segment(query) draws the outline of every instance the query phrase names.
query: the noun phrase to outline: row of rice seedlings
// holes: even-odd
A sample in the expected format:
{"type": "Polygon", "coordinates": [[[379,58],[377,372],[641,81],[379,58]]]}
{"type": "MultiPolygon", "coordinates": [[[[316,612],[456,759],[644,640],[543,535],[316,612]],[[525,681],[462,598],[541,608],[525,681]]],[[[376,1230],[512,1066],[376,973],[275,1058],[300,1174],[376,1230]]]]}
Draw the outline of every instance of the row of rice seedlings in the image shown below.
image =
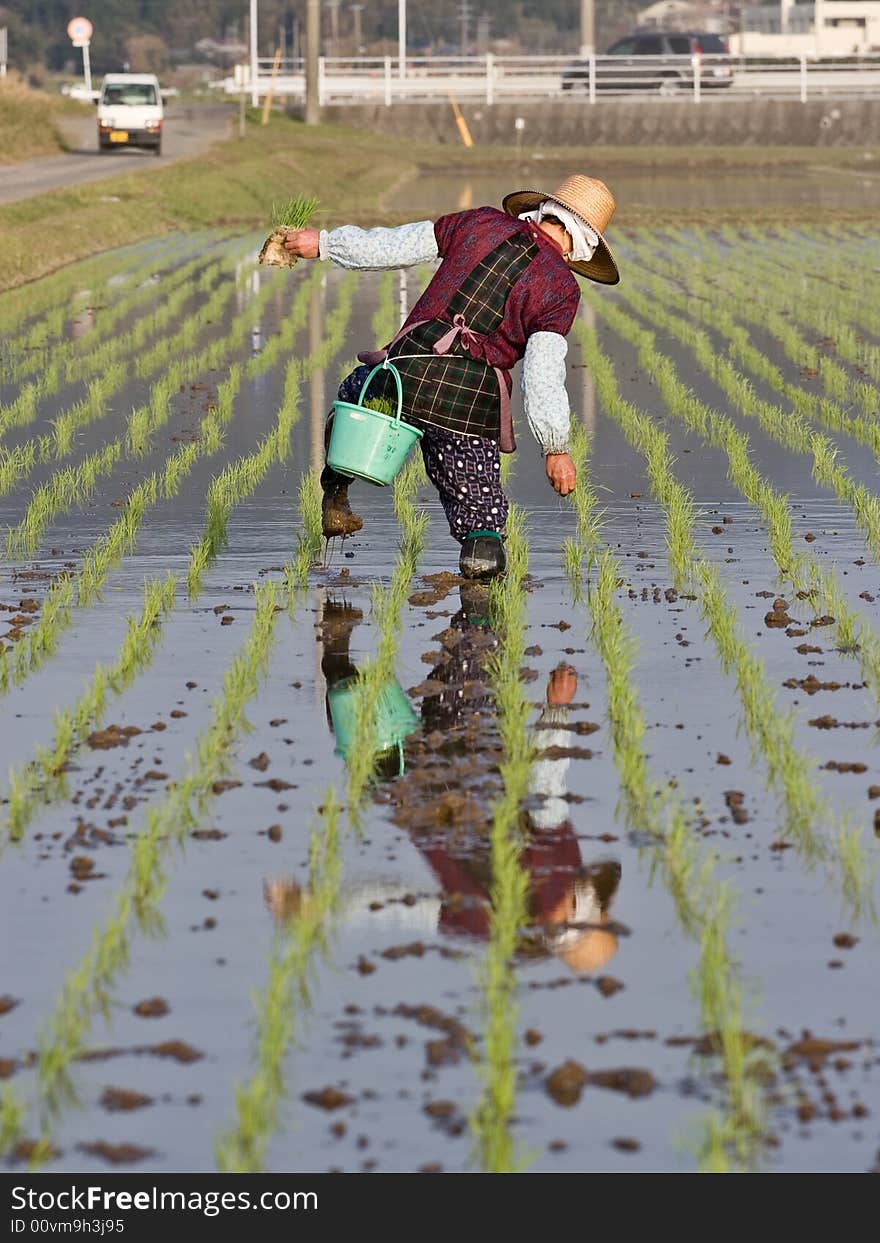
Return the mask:
{"type": "Polygon", "coordinates": [[[394,675],[402,610],[408,596],[424,545],[425,532],[429,519],[426,511],[416,509],[411,499],[421,482],[417,470],[410,462],[394,481],[394,509],[403,529],[399,553],[389,586],[385,589],[378,583],[373,584],[371,595],[372,616],[379,635],[375,655],[360,668],[354,689],[355,705],[354,739],[347,759],[348,771],[347,803],[349,819],[357,827],[360,822],[360,812],[374,773],[375,759],[374,741],[377,707],[383,687],[394,675]]]}
{"type": "MultiPolygon", "coordinates": [[[[0,494],[4,494],[23,479],[38,460],[45,462],[66,456],[74,450],[76,433],[84,426],[111,413],[109,398],[130,379],[130,364],[123,359],[109,365],[105,373],[89,382],[86,397],[75,402],[53,420],[54,431],[34,438],[10,451],[0,451],[0,494]]],[[[173,352],[184,351],[207,324],[220,314],[232,295],[234,289],[228,284],[220,287],[180,325],[179,336],[165,338],[138,360],[137,368],[145,376],[163,364],[173,352]]],[[[184,354],[152,388],[149,401],[129,416],[130,453],[136,451],[139,428],[149,423],[155,409],[157,416],[167,415],[169,397],[179,387],[182,369],[191,363],[184,354]]],[[[175,313],[180,308],[171,298],[172,309],[175,313]]]]}
{"type": "Polygon", "coordinates": [[[139,618],[129,616],[125,636],[113,664],[97,663],[88,686],[73,706],[55,711],[55,737],[49,746],[37,746],[35,758],[10,771],[4,828],[10,840],[20,840],[27,825],[43,805],[65,795],[67,791],[66,770],[71,758],[102,719],[109,699],[118,696],[131,685],[136,675],[148,667],[162,635],[165,620],[173,608],[176,582],[170,570],[164,579],[145,580],[143,609],[139,618]]]}
{"type": "Polygon", "coordinates": [[[306,585],[310,568],[319,560],[324,544],[322,521],[322,492],[319,473],[316,468],[312,467],[303,473],[298,493],[298,505],[300,517],[300,528],[295,556],[291,566],[288,587],[291,591],[306,585]]]}
{"type": "Polygon", "coordinates": [[[202,539],[192,547],[188,572],[189,595],[195,596],[200,589],[205,572],[226,542],[228,520],[232,509],[247,496],[252,495],[273,464],[284,461],[289,451],[291,433],[301,414],[299,399],[301,383],[314,371],[324,367],[337,353],[344,339],[358,276],[352,272],[340,284],[337,306],[327,318],[321,348],[305,359],[293,358],[287,367],[282,401],[277,413],[275,427],[264,436],[255,450],[230,464],[212,480],[208,488],[206,524],[202,539]]]}
{"type": "Polygon", "coordinates": [[[572,455],[578,471],[578,487],[572,497],[576,516],[576,556],[566,547],[562,559],[576,599],[583,597],[584,562],[587,567],[586,596],[592,622],[590,635],[605,669],[608,724],[621,793],[624,820],[642,833],[654,867],[659,869],[685,934],[696,938],[700,947],[700,966],[690,977],[700,1005],[702,1024],[720,1058],[724,1074],[726,1102],[720,1119],[713,1115],[705,1123],[703,1168],[719,1171],[750,1163],[763,1130],[763,1106],[755,1084],[759,1068],[743,1028],[743,997],[738,967],[729,950],[728,928],[732,909],[730,887],[715,878],[711,860],[700,858],[692,823],[671,786],[663,787],[650,773],[644,746],[647,724],[634,679],[638,643],[626,624],[616,597],[623,580],[621,566],[609,548],[600,549],[602,521],[590,476],[586,433],[580,425],[572,424],[572,455]]]}
{"type": "Polygon", "coordinates": [[[472,1052],[482,1091],[470,1119],[478,1161],[485,1172],[511,1172],[523,1164],[511,1134],[517,1087],[517,979],[514,965],[520,933],[528,921],[528,878],[521,862],[522,843],[520,810],[527,795],[535,750],[528,726],[531,707],[521,675],[525,657],[526,600],[524,582],[528,566],[528,543],[521,510],[513,505],[507,523],[508,570],[502,578],[493,581],[489,594],[490,615],[500,643],[488,669],[503,752],[499,767],[503,785],[501,793],[491,804],[489,834],[492,880],[490,892],[489,941],[480,969],[482,1032],[481,1053],[472,1052]]]}
{"type": "Polygon", "coordinates": [[[280,603],[277,583],[267,580],[254,586],[255,613],[247,639],[227,670],[209,722],[197,738],[194,755],[188,755],[178,779],[168,784],[160,800],[146,812],[144,825],[131,839],[129,870],[116,894],[112,914],[94,932],[91,946],[77,967],[68,971],[50,1018],[39,1037],[37,1063],[39,1113],[43,1139],[48,1144],[50,1122],[65,1103],[77,1100],[68,1067],[83,1051],[97,1011],[106,1011],[114,981],[127,964],[134,927],[154,933],[161,927],[159,909],[167,881],[166,862],[174,847],[179,847],[208,811],[214,797],[213,786],[227,773],[231,748],[247,727],[246,709],[267,673],[280,603]]]}
{"type": "Polygon", "coordinates": [[[108,283],[129,260],[112,251],[104,253],[62,269],[45,279],[0,292],[0,334],[5,339],[20,340],[38,324],[41,317],[53,315],[59,311],[65,316],[69,313],[69,305],[76,300],[85,286],[102,295],[114,287],[108,283]]]}
{"type": "Polygon", "coordinates": [[[225,284],[228,277],[226,270],[233,261],[230,257],[217,259],[206,265],[204,256],[200,255],[174,272],[162,285],[162,301],[151,313],[139,315],[136,323],[128,331],[116,335],[93,348],[87,355],[68,360],[64,380],[69,383],[75,380],[100,371],[121,356],[138,355],[134,360],[136,372],[139,376],[149,373],[142,369],[143,347],[152,336],[156,336],[170,324],[175,324],[182,308],[189,299],[202,299],[222,274],[225,284]]]}
{"type": "MultiPolygon", "coordinates": [[[[829,437],[816,431],[795,410],[787,411],[759,397],[749,383],[726,358],[719,355],[708,335],[691,321],[675,316],[662,301],[644,298],[643,304],[653,323],[678,339],[692,352],[702,367],[743,414],[756,419],[767,434],[792,451],[811,456],[813,460],[812,474],[817,483],[833,492],[841,502],[852,508],[856,523],[863,531],[874,556],[880,559],[880,499],[862,484],[857,484],[837,459],[837,447],[829,437]]],[[[602,315],[604,308],[596,302],[596,310],[602,315]]]]}
{"type": "MultiPolygon", "coordinates": [[[[875,380],[880,378],[880,347],[867,341],[855,328],[855,321],[860,315],[858,302],[823,282],[822,287],[812,290],[803,282],[793,282],[790,270],[767,261],[759,252],[754,267],[758,276],[761,300],[773,314],[771,330],[778,335],[781,327],[786,351],[796,361],[802,363],[810,352],[814,352],[815,364],[828,392],[845,400],[853,383],[846,372],[797,333],[793,324],[798,321],[815,339],[825,338],[839,358],[871,375],[875,380]]],[[[855,396],[863,401],[873,391],[876,406],[876,390],[869,387],[866,394],[855,388],[855,396]]],[[[744,284],[737,271],[737,284],[744,284]]],[[[749,315],[755,314],[749,305],[749,315]]]]}
{"type": "Polygon", "coordinates": [[[784,805],[786,831],[793,835],[796,848],[809,866],[819,861],[845,870],[840,879],[843,895],[854,909],[861,903],[866,877],[851,874],[848,862],[860,854],[858,830],[839,826],[830,842],[819,830],[833,822],[831,810],[812,781],[816,763],[794,745],[794,718],[782,714],[775,701],[764,664],[749,645],[717,568],[700,555],[693,534],[695,510],[692,496],[674,476],[667,436],[618,392],[612,364],[600,350],[594,332],[580,320],[575,325],[605,410],[617,421],[629,442],[645,456],[652,491],[666,513],[669,560],[678,580],[697,589],[702,614],[718,654],[723,673],[734,675],[742,709],[742,719],[757,759],[764,762],[769,786],[778,792],[784,805]]]}
{"type": "Polygon", "coordinates": [[[224,426],[232,416],[234,399],[241,379],[241,367],[231,368],[229,379],[219,385],[216,405],[203,419],[198,429],[198,439],[181,447],[168,459],[163,468],[154,472],[129,494],[119,516],[84,557],[80,570],[75,574],[63,574],[52,584],[44,600],[38,621],[15,646],[0,653],[0,694],[6,694],[12,685],[21,685],[31,673],[42,667],[54,653],[60,633],[72,623],[72,608],[87,606],[98,598],[108,574],[134,546],[144,515],[159,500],[173,497],[199,458],[218,452],[222,444],[224,426]]]}
{"type": "Polygon", "coordinates": [[[60,634],[72,624],[74,607],[86,607],[98,598],[108,575],[134,546],[137,534],[146,511],[163,499],[174,497],[199,457],[217,452],[222,444],[222,425],[224,412],[221,408],[202,423],[201,439],[182,446],[171,456],[162,469],[152,473],[128,497],[117,519],[86,554],[78,572],[62,574],[55,580],[44,598],[38,619],[23,638],[0,653],[0,694],[7,694],[13,685],[21,685],[30,674],[43,667],[55,652],[60,634]]]}
{"type": "MultiPolygon", "coordinates": [[[[149,436],[163,424],[170,415],[170,399],[184,381],[220,364],[235,347],[246,326],[242,316],[227,334],[196,356],[185,356],[176,362],[162,378],[152,386],[149,403],[132,411],[123,435],[91,454],[79,465],[58,470],[34,492],[20,524],[7,533],[6,554],[9,559],[32,555],[49,524],[62,514],[87,501],[94,493],[101,479],[111,473],[124,451],[136,456],[146,451],[149,436]]],[[[125,379],[125,363],[116,363],[108,375],[92,382],[89,401],[57,420],[55,436],[42,438],[41,451],[63,455],[71,451],[76,430],[96,412],[99,418],[109,412],[106,405],[105,384],[115,387],[125,379]]],[[[231,288],[218,290],[213,302],[216,309],[231,296],[231,288]]]]}
{"type": "MultiPolygon", "coordinates": [[[[35,492],[23,519],[7,536],[7,556],[11,558],[33,554],[49,523],[93,495],[101,477],[110,473],[124,450],[131,456],[141,456],[148,450],[151,436],[164,425],[171,413],[170,399],[186,383],[195,377],[222,366],[249,331],[250,317],[270,296],[272,289],[266,284],[250,307],[235,317],[224,336],[213,341],[199,353],[180,357],[152,387],[148,403],[131,411],[124,434],[120,438],[92,454],[76,467],[58,471],[35,492]]],[[[232,295],[233,288],[225,285],[198,312],[199,321],[204,324],[212,321],[232,295]]],[[[242,367],[234,363],[222,385],[226,386],[217,401],[228,401],[230,386],[236,393],[241,380],[242,367]]],[[[301,327],[305,311],[304,298],[299,296],[299,313],[292,313],[290,318],[294,333],[301,327]]],[[[65,445],[73,438],[74,426],[68,423],[62,430],[65,445]]],[[[56,436],[62,435],[60,419],[56,426],[56,436]]],[[[169,338],[168,346],[177,344],[169,338]]]]}
{"type": "Polygon", "coordinates": [[[679,378],[672,360],[656,349],[654,333],[615,306],[603,305],[603,317],[617,333],[637,347],[639,362],[657,386],[671,414],[683,420],[690,429],[727,455],[729,477],[742,494],[760,513],[767,524],[770,550],[782,578],[788,580],[796,590],[808,590],[818,613],[834,617],[838,650],[859,660],[862,675],[880,703],[880,640],[860,614],[849,605],[833,572],[820,567],[813,557],[794,553],[790,515],[786,496],[778,492],[758,473],[750,459],[748,437],[737,429],[730,419],[700,402],[679,378]]]}
{"type": "Polygon", "coordinates": [[[835,336],[843,323],[846,331],[857,324],[875,335],[880,331],[880,315],[864,278],[865,261],[872,262],[865,254],[864,239],[847,249],[836,230],[826,230],[814,236],[782,228],[776,231],[772,248],[761,242],[748,230],[737,243],[737,252],[747,264],[753,260],[763,271],[778,273],[787,278],[786,305],[795,319],[828,335],[835,336]]]}
{"type": "MultiPolygon", "coordinates": [[[[41,400],[58,391],[64,382],[77,377],[82,358],[90,355],[105,337],[112,336],[117,322],[146,302],[155,301],[166,289],[173,288],[178,279],[176,273],[164,287],[154,282],[137,285],[103,311],[100,325],[82,339],[72,339],[55,344],[48,359],[32,352],[14,367],[10,378],[14,381],[21,381],[38,371],[38,377],[24,385],[14,401],[0,408],[0,435],[9,428],[31,422],[36,418],[41,400]]],[[[190,271],[198,267],[202,259],[196,258],[186,265],[180,278],[185,282],[190,271]]],[[[116,350],[110,350],[111,359],[116,356],[116,350]]]]}
{"type": "MultiPolygon", "coordinates": [[[[11,374],[12,379],[23,379],[39,370],[42,363],[54,367],[55,361],[63,361],[94,339],[102,339],[126,311],[148,300],[158,292],[156,282],[150,280],[155,271],[155,260],[144,259],[124,275],[126,280],[120,281],[121,272],[112,270],[90,290],[83,292],[82,283],[86,276],[72,275],[65,281],[62,274],[54,274],[37,284],[23,287],[22,296],[27,291],[27,301],[36,307],[46,301],[39,296],[42,287],[57,287],[60,297],[41,318],[31,321],[23,332],[12,340],[13,347],[23,356],[15,362],[11,374]],[[91,303],[100,307],[102,313],[100,325],[96,324],[80,339],[62,339],[65,323],[77,313],[77,306],[71,306],[71,294],[75,302],[87,291],[91,303]]],[[[176,258],[179,251],[192,249],[192,244],[181,239],[174,245],[168,258],[176,258]]]]}
{"type": "Polygon", "coordinates": [[[217,1168],[228,1173],[255,1173],[264,1171],[268,1144],[280,1125],[280,1110],[285,1096],[284,1061],[310,1003],[310,987],[315,958],[326,951],[326,926],[338,903],[342,863],[340,853],[340,805],[332,788],[325,791],[309,841],[309,878],[298,908],[277,932],[270,956],[267,983],[254,997],[257,1029],[255,1067],[248,1080],[235,1086],[235,1121],[219,1133],[214,1143],[217,1168]]]}
{"type": "MultiPolygon", "coordinates": [[[[135,366],[136,373],[143,378],[165,366],[165,372],[152,386],[147,404],[128,417],[134,429],[129,436],[132,452],[145,452],[148,445],[145,432],[142,444],[137,433],[142,424],[161,426],[169,415],[169,400],[181,385],[204,370],[216,367],[244,340],[250,329],[249,313],[254,314],[272,295],[271,284],[264,285],[248,307],[238,313],[228,326],[225,333],[206,344],[198,354],[190,354],[205,329],[222,317],[226,306],[242,283],[241,277],[238,284],[227,282],[218,286],[207,300],[199,303],[175,328],[174,333],[160,338],[150,349],[141,354],[135,366]]],[[[53,420],[53,434],[41,439],[41,452],[45,458],[65,456],[73,450],[77,430],[113,412],[105,400],[128,380],[125,362],[112,364],[107,374],[119,375],[119,379],[105,395],[103,404],[84,408],[77,405],[53,420]]]]}
{"type": "MultiPolygon", "coordinates": [[[[645,256],[639,255],[642,278],[656,297],[688,314],[695,310],[703,321],[719,331],[729,341],[732,354],[793,403],[796,410],[836,430],[853,436],[880,457],[880,432],[874,419],[848,415],[835,401],[852,401],[873,415],[878,409],[878,390],[872,385],[851,377],[832,360],[819,355],[816,347],[811,347],[797,331],[786,315],[779,312],[763,297],[755,296],[753,280],[738,278],[734,272],[726,272],[723,283],[725,292],[734,298],[736,315],[767,330],[778,340],[789,357],[802,366],[811,353],[826,389],[836,400],[824,399],[785,379],[780,368],[752,343],[748,330],[736,321],[728,305],[706,299],[697,293],[698,283],[693,276],[683,279],[689,293],[677,293],[666,276],[650,273],[646,247],[645,256]]],[[[642,295],[631,290],[628,299],[637,310],[642,295]]]]}

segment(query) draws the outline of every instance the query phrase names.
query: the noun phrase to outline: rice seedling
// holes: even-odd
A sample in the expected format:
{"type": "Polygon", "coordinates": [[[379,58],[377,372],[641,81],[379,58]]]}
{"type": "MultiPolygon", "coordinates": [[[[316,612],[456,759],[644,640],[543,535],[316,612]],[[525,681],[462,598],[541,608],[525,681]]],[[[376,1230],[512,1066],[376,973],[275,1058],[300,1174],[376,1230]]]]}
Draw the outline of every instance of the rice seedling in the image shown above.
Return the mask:
{"type": "Polygon", "coordinates": [[[298,494],[300,516],[302,529],[298,536],[296,554],[291,576],[288,582],[288,589],[292,593],[295,588],[306,584],[309,570],[319,559],[324,542],[322,526],[322,495],[319,472],[313,467],[303,474],[298,494]]]}
{"type": "MultiPolygon", "coordinates": [[[[170,310],[164,305],[127,333],[113,337],[113,330],[118,319],[134,310],[143,302],[158,296],[158,287],[150,283],[134,289],[103,315],[100,327],[87,336],[88,354],[82,354],[86,347],[83,341],[71,340],[53,347],[51,358],[41,367],[39,358],[31,357],[16,370],[15,379],[20,381],[33,371],[40,370],[39,378],[25,385],[12,403],[0,408],[0,435],[9,428],[31,422],[37,416],[40,400],[58,391],[64,382],[87,377],[92,371],[106,368],[130,351],[138,347],[150,332],[172,321],[182,300],[193,292],[189,287],[191,273],[204,264],[203,257],[197,257],[168,279],[162,290],[171,302],[170,310]],[[102,347],[99,343],[106,336],[113,338],[102,347]]],[[[220,269],[218,264],[211,267],[212,277],[220,269]]],[[[128,373],[124,370],[120,373],[123,377],[128,373]]]]}
{"type": "Polygon", "coordinates": [[[770,690],[766,669],[747,642],[717,568],[699,555],[693,537],[694,508],[691,496],[674,477],[666,437],[649,418],[619,396],[611,363],[599,349],[595,334],[581,321],[575,325],[605,409],[620,425],[628,440],[644,454],[653,491],[666,512],[670,560],[677,575],[697,589],[701,612],[717,651],[722,671],[734,676],[742,708],[742,721],[752,744],[756,760],[763,761],[769,786],[779,792],[785,811],[786,828],[807,865],[822,861],[833,870],[840,862],[829,853],[827,841],[819,832],[819,827],[833,822],[832,812],[814,784],[815,763],[794,746],[794,720],[780,711],[770,690]]]}
{"type": "Polygon", "coordinates": [[[75,752],[103,718],[109,698],[118,696],[131,685],[136,675],[148,667],[162,635],[164,621],[173,607],[176,582],[170,570],[165,579],[145,580],[143,609],[139,618],[129,617],[126,633],[116,658],[110,666],[97,662],[88,686],[73,706],[55,712],[55,736],[50,747],[38,747],[36,758],[10,771],[8,799],[4,826],[10,840],[20,840],[27,825],[43,805],[66,793],[65,769],[75,752]]]}
{"type": "MultiPolygon", "coordinates": [[[[324,341],[320,350],[312,353],[307,359],[292,358],[286,372],[283,398],[277,414],[275,427],[262,439],[254,451],[232,463],[213,479],[208,489],[206,523],[202,539],[192,547],[188,572],[189,595],[195,596],[200,589],[204,574],[225,543],[228,519],[232,510],[244,497],[251,495],[274,463],[284,461],[289,451],[291,433],[300,416],[299,396],[302,380],[327,363],[339,349],[350,315],[353,294],[357,278],[352,274],[340,285],[338,305],[327,318],[324,341]]],[[[302,571],[294,567],[291,572],[294,576],[302,571]]]]}
{"type": "Polygon", "coordinates": [[[757,508],[767,523],[770,549],[782,579],[787,579],[796,591],[807,588],[815,597],[820,613],[834,618],[839,649],[858,660],[864,677],[880,703],[880,642],[870,628],[846,600],[832,571],[820,567],[813,558],[793,551],[791,522],[787,499],[758,474],[750,460],[748,438],[737,430],[730,419],[700,402],[679,379],[671,360],[656,349],[654,334],[615,306],[604,311],[604,319],[623,337],[637,346],[640,363],[655,382],[667,403],[668,410],[714,446],[726,452],[729,464],[728,476],[747,500],[757,508]]]}
{"type": "Polygon", "coordinates": [[[270,220],[273,227],[279,228],[301,229],[307,226],[318,206],[318,199],[304,195],[299,195],[277,203],[273,201],[270,220]]]}
{"type": "MultiPolygon", "coordinates": [[[[0,494],[20,482],[38,459],[45,461],[66,456],[74,450],[76,433],[88,424],[107,415],[109,398],[128,380],[128,366],[121,361],[109,366],[105,373],[89,383],[87,397],[67,408],[53,421],[54,433],[38,437],[10,452],[0,453],[0,494]]],[[[153,385],[149,402],[131,413],[125,435],[114,443],[121,447],[124,442],[129,454],[144,454],[149,444],[149,436],[162,425],[170,413],[169,398],[199,367],[220,362],[216,343],[200,356],[178,359],[164,376],[153,385]]],[[[191,337],[220,313],[232,294],[232,287],[221,288],[181,325],[181,336],[175,344],[169,339],[163,342],[159,351],[140,358],[139,367],[147,363],[145,374],[163,361],[174,348],[191,342],[191,337]]],[[[38,521],[43,498],[52,497],[48,512],[54,517],[70,505],[63,490],[53,497],[51,481],[40,490],[34,511],[8,544],[8,556],[32,552],[45,524],[38,521]]],[[[77,470],[86,477],[102,454],[109,452],[109,446],[94,455],[77,470]]]]}
{"type": "Polygon", "coordinates": [[[68,1071],[70,1064],[83,1050],[97,1011],[106,1010],[112,984],[127,964],[133,926],[155,931],[166,880],[165,867],[168,856],[198,824],[215,796],[214,785],[227,771],[229,754],[237,738],[248,728],[246,709],[266,675],[279,607],[276,583],[267,580],[254,588],[255,614],[247,638],[226,673],[209,722],[197,738],[194,755],[187,757],[179,778],[168,785],[159,802],[146,812],[144,827],[133,835],[128,873],[117,892],[113,910],[104,924],[95,929],[91,946],[78,966],[68,972],[52,1013],[38,1040],[37,1070],[41,1125],[45,1138],[52,1119],[64,1105],[77,1099],[68,1071]]]}
{"type": "Polygon", "coordinates": [[[309,880],[298,909],[278,933],[270,958],[267,984],[254,998],[257,1027],[256,1067],[247,1081],[235,1087],[235,1123],[221,1131],[214,1144],[218,1169],[230,1173],[255,1173],[264,1170],[267,1147],[280,1122],[280,1109],[285,1096],[284,1061],[310,1001],[310,978],[315,958],[325,950],[327,923],[338,902],[341,871],[339,815],[341,809],[332,788],[325,792],[309,842],[309,880]]]}
{"type": "Polygon", "coordinates": [[[383,686],[393,677],[402,610],[421,555],[428,518],[426,511],[417,511],[410,498],[418,486],[418,471],[414,468],[400,472],[394,483],[395,511],[403,529],[399,554],[387,590],[374,582],[371,597],[373,617],[379,638],[375,656],[361,667],[353,692],[356,704],[354,739],[347,758],[348,774],[347,802],[349,819],[355,826],[359,825],[361,807],[374,774],[375,756],[373,743],[378,702],[383,686]]]}
{"type": "MultiPolygon", "coordinates": [[[[746,379],[740,375],[728,360],[719,355],[709,337],[689,320],[684,320],[673,314],[660,302],[651,300],[650,313],[657,326],[666,329],[693,352],[704,369],[746,416],[755,417],[766,433],[793,451],[811,456],[813,460],[813,475],[817,482],[835,493],[839,500],[852,508],[856,522],[863,530],[869,546],[876,557],[880,558],[880,500],[863,485],[857,485],[837,459],[837,449],[827,436],[814,431],[796,411],[786,411],[760,398],[746,379]]],[[[604,308],[597,306],[600,315],[604,308]]]]}
{"type": "Polygon", "coordinates": [[[472,1054],[482,1090],[470,1120],[479,1164],[487,1172],[511,1172],[522,1165],[522,1158],[516,1153],[511,1130],[516,1095],[517,985],[514,963],[520,933],[527,921],[528,878],[521,863],[520,808],[528,792],[534,749],[527,725],[531,709],[520,674],[525,657],[525,599],[524,582],[528,561],[528,546],[521,511],[513,505],[507,523],[508,572],[493,582],[490,593],[490,611],[500,644],[489,669],[503,751],[500,767],[503,789],[491,806],[490,841],[492,883],[490,892],[489,943],[480,971],[483,1037],[480,1055],[472,1054]]]}
{"type": "Polygon", "coordinates": [[[743,1029],[742,991],[738,981],[738,968],[729,951],[727,929],[731,908],[730,889],[715,880],[711,859],[700,859],[693,824],[671,784],[663,786],[651,776],[643,746],[647,725],[633,677],[638,643],[626,625],[615,595],[623,582],[621,567],[609,549],[598,552],[600,525],[582,429],[576,428],[572,439],[583,497],[573,497],[580,550],[574,557],[563,549],[564,564],[591,564],[587,598],[592,623],[591,636],[605,668],[608,722],[626,822],[642,832],[655,869],[659,869],[684,931],[700,943],[700,964],[691,977],[705,1032],[715,1041],[723,1070],[726,1094],[725,1107],[720,1121],[711,1119],[708,1127],[721,1137],[713,1152],[717,1169],[745,1168],[753,1162],[763,1128],[763,1108],[754,1083],[761,1068],[743,1029]]]}

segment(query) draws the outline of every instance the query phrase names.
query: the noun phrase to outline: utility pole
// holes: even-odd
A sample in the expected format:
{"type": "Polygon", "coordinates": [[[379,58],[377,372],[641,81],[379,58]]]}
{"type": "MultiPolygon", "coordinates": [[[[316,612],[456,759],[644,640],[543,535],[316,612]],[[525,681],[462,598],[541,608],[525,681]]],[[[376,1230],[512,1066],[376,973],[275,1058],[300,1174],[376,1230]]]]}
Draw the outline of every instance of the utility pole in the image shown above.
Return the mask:
{"type": "Polygon", "coordinates": [[[406,40],[407,36],[406,25],[407,18],[406,9],[406,0],[398,0],[398,14],[399,74],[401,81],[405,79],[406,75],[406,40]]]}
{"type": "Polygon", "coordinates": [[[469,22],[471,15],[471,11],[469,0],[459,0],[459,18],[461,26],[460,43],[461,41],[460,53],[462,57],[466,56],[468,52],[469,40],[469,22]]]}
{"type": "Polygon", "coordinates": [[[325,0],[330,10],[331,28],[331,36],[330,40],[331,44],[330,55],[335,58],[339,56],[339,8],[340,0],[325,0]]]}
{"type": "Polygon", "coordinates": [[[356,57],[361,54],[363,46],[362,37],[362,13],[364,6],[362,3],[358,3],[350,5],[353,21],[353,27],[354,49],[356,57]]]}
{"type": "Polygon", "coordinates": [[[258,85],[257,44],[258,10],[257,0],[250,0],[249,15],[250,72],[251,100],[251,106],[256,109],[258,105],[258,85]]]}
{"type": "Polygon", "coordinates": [[[318,79],[321,17],[320,0],[307,0],[306,19],[306,42],[305,71],[306,83],[305,124],[317,125],[320,120],[319,84],[318,79]]]}
{"type": "Polygon", "coordinates": [[[595,54],[594,0],[581,0],[580,37],[580,58],[586,58],[595,54]]]}

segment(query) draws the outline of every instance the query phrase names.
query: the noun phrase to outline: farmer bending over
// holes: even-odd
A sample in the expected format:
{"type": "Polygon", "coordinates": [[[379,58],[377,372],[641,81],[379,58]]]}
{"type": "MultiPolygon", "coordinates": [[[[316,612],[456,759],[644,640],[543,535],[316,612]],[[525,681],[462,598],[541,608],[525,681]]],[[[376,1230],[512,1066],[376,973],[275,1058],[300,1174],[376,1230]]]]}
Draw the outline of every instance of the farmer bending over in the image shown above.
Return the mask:
{"type": "MultiPolygon", "coordinates": [[[[370,368],[387,356],[402,375],[405,419],[425,432],[420,441],[427,474],[438,490],[454,538],[461,543],[460,570],[468,578],[491,578],[505,569],[504,533],[509,504],[500,483],[500,453],[516,449],[510,412],[511,368],[522,358],[522,387],[526,419],[544,454],[548,481],[562,497],[573,491],[577,477],[568,446],[570,413],[565,384],[566,340],[581,296],[574,273],[608,285],[619,282],[618,268],[602,235],[616,209],[613,197],[603,181],[574,174],[551,194],[527,190],[507,194],[501,210],[487,206],[393,228],[340,227],[328,232],[309,229],[290,231],[284,245],[296,257],[330,259],[342,268],[375,270],[407,267],[441,258],[443,262],[394,339],[383,350],[358,354],[362,364],[342,380],[338,400],[357,403],[370,368]]],[[[351,478],[325,466],[322,476],[324,536],[348,535],[363,526],[347,500],[351,478]]],[[[397,392],[392,373],[378,371],[363,400],[380,397],[396,404],[397,392]]]]}

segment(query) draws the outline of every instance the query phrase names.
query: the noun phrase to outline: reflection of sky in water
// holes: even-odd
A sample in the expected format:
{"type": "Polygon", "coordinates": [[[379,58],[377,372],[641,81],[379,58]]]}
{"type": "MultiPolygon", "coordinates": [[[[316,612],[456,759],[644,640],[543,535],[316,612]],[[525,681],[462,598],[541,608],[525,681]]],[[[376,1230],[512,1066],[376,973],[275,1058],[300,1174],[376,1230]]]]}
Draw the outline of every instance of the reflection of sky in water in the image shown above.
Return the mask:
{"type": "MultiPolygon", "coordinates": [[[[667,173],[654,170],[641,172],[629,167],[616,169],[612,167],[589,170],[607,181],[615,196],[619,212],[626,209],[694,209],[719,207],[729,211],[738,207],[811,206],[821,209],[875,209],[880,201],[880,177],[847,169],[778,168],[770,177],[764,169],[723,167],[699,169],[678,168],[667,173]]],[[[394,207],[418,219],[487,204],[500,205],[505,194],[519,188],[535,188],[550,192],[572,171],[568,166],[532,166],[519,173],[451,174],[425,172],[395,193],[394,207]]]]}

